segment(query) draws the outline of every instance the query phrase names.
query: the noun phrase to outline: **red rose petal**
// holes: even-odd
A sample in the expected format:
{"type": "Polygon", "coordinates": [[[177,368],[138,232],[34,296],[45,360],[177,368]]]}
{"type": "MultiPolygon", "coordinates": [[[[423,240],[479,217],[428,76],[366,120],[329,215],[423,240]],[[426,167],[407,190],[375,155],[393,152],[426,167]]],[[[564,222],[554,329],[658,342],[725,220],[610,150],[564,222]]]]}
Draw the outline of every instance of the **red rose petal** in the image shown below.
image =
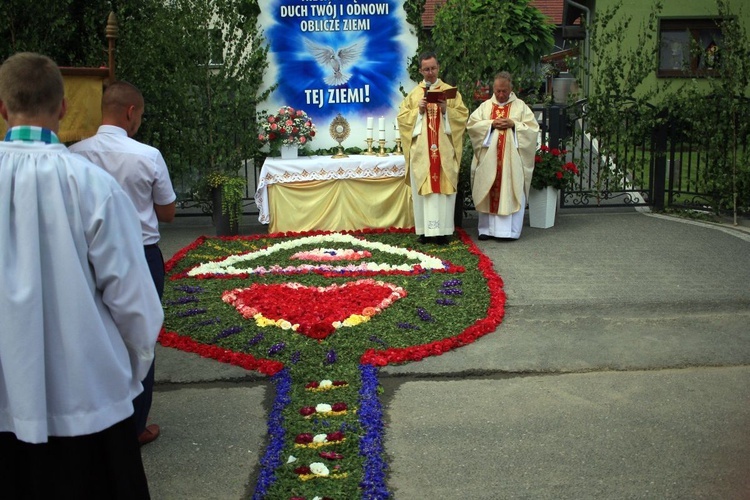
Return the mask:
{"type": "Polygon", "coordinates": [[[241,313],[245,310],[257,310],[265,317],[272,320],[286,320],[293,324],[300,324],[297,332],[315,339],[323,339],[335,331],[333,322],[342,321],[355,314],[362,314],[366,309],[368,317],[377,314],[376,308],[386,299],[396,300],[401,297],[394,297],[394,285],[379,283],[371,279],[366,279],[323,288],[306,286],[294,283],[290,284],[254,284],[247,288],[230,292],[232,296],[228,301],[241,313]]]}

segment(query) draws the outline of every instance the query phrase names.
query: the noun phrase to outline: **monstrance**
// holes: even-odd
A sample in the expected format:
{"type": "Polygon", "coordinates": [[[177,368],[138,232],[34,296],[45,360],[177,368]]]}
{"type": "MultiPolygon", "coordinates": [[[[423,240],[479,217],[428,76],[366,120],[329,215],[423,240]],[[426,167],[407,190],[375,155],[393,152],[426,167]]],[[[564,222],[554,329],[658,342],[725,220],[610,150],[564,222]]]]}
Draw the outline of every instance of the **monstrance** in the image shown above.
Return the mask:
{"type": "Polygon", "coordinates": [[[344,152],[341,143],[350,135],[350,127],[348,121],[339,113],[332,121],[329,128],[330,133],[332,138],[338,142],[338,151],[332,158],[336,159],[349,157],[344,152]]]}

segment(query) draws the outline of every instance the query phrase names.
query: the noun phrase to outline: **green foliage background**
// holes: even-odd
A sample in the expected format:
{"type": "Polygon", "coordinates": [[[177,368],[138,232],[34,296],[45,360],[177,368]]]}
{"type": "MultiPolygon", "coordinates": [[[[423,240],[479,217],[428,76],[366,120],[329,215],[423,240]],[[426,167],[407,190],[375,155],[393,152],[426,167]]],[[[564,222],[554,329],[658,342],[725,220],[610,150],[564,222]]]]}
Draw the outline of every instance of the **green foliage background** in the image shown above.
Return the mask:
{"type": "Polygon", "coordinates": [[[255,24],[259,10],[257,0],[123,0],[111,2],[80,0],[29,2],[10,0],[0,4],[0,18],[10,21],[0,26],[0,55],[2,59],[18,51],[33,51],[50,55],[60,66],[81,66],[96,67],[107,64],[105,29],[108,13],[113,10],[118,17],[119,33],[116,47],[116,78],[129,81],[142,89],[146,102],[146,110],[138,139],[160,149],[165,157],[178,193],[190,195],[194,185],[208,172],[217,171],[235,175],[244,161],[257,155],[258,144],[253,134],[257,103],[265,98],[268,92],[261,92],[267,52],[262,33],[255,24]]]}
{"type": "Polygon", "coordinates": [[[514,88],[518,94],[520,90],[537,90],[542,82],[536,70],[540,57],[548,53],[554,45],[554,25],[535,7],[530,4],[530,0],[511,0],[500,2],[493,0],[449,0],[437,11],[432,40],[441,64],[441,71],[446,81],[456,85],[469,104],[477,81],[490,85],[494,74],[502,70],[511,72],[514,76],[514,88]]]}
{"type": "MultiPolygon", "coordinates": [[[[589,70],[591,78],[587,107],[587,130],[603,145],[617,143],[616,147],[605,148],[604,154],[619,161],[614,168],[600,168],[594,172],[595,187],[590,196],[597,196],[609,186],[626,183],[625,173],[621,168],[627,155],[626,148],[650,143],[652,131],[659,127],[667,127],[674,140],[681,141],[675,147],[691,151],[691,155],[683,157],[683,171],[692,170],[699,173],[689,180],[682,188],[697,195],[688,204],[709,207],[715,212],[733,212],[735,219],[738,213],[750,210],[750,156],[747,146],[750,136],[750,126],[746,118],[750,108],[750,101],[746,98],[750,85],[750,40],[745,29],[739,20],[745,18],[738,12],[733,12],[726,0],[715,0],[713,15],[725,19],[717,25],[723,35],[722,55],[715,72],[697,78],[661,79],[655,85],[652,80],[658,65],[658,21],[663,9],[663,2],[654,2],[648,15],[638,25],[622,0],[598,11],[594,22],[587,25],[592,51],[590,59],[579,58],[579,76],[589,70]],[[633,38],[638,39],[636,44],[624,43],[633,38]]],[[[645,156],[636,160],[633,166],[638,176],[642,171],[647,179],[651,157],[645,156]]]]}

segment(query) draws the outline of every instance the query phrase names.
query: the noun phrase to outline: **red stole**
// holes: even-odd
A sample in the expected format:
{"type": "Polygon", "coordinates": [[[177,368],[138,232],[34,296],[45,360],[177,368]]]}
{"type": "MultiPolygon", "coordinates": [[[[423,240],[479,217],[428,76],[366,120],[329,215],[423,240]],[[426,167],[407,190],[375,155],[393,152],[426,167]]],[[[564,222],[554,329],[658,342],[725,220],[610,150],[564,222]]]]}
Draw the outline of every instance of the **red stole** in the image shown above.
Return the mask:
{"type": "MultiPolygon", "coordinates": [[[[507,134],[507,129],[499,130],[497,145],[497,149],[496,174],[495,179],[489,193],[490,201],[490,213],[494,214],[498,213],[500,198],[500,193],[502,178],[505,145],[507,134]]],[[[511,103],[501,106],[493,103],[491,115],[491,119],[502,118],[508,118],[510,111],[511,103]]]]}
{"type": "MultiPolygon", "coordinates": [[[[427,136],[430,166],[429,167],[429,174],[431,189],[433,193],[441,193],[441,162],[439,148],[439,130],[441,118],[440,106],[436,103],[427,103],[426,107],[427,127],[428,131],[427,136]]],[[[427,92],[427,88],[425,88],[425,93],[427,92]]]]}

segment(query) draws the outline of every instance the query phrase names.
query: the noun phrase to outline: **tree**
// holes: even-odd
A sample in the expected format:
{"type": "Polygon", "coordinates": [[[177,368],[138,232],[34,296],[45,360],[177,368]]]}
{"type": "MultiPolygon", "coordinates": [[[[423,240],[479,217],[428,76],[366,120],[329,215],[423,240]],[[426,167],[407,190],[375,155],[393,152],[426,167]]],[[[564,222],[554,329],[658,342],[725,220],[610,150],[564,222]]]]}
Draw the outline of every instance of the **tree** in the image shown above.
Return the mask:
{"type": "Polygon", "coordinates": [[[18,51],[36,51],[48,55],[62,66],[99,66],[107,62],[104,28],[110,10],[117,14],[119,26],[116,54],[116,76],[137,85],[145,96],[146,110],[138,139],[162,150],[181,200],[192,194],[198,181],[208,172],[219,171],[235,175],[243,162],[256,156],[255,126],[256,104],[268,94],[260,92],[265,69],[267,49],[256,21],[259,11],[257,0],[115,0],[111,2],[79,0],[28,3],[17,0],[0,2],[0,17],[9,21],[0,28],[0,55],[6,57],[18,51]]]}
{"type": "MultiPolygon", "coordinates": [[[[746,98],[750,85],[750,40],[746,30],[739,21],[742,17],[731,11],[727,0],[715,0],[719,19],[717,26],[721,32],[721,42],[715,67],[706,73],[707,87],[698,87],[695,80],[688,81],[668,98],[674,122],[680,122],[685,137],[690,144],[704,152],[705,164],[702,174],[696,179],[699,192],[707,194],[713,212],[731,211],[736,225],[738,212],[750,208],[750,167],[747,161],[750,155],[746,145],[750,139],[750,123],[747,118],[750,107],[750,99],[746,98]]],[[[704,48],[697,45],[693,47],[696,57],[705,57],[704,48]]]]}
{"type": "MultiPolygon", "coordinates": [[[[578,73],[583,76],[590,75],[590,91],[585,109],[586,121],[586,130],[576,130],[580,134],[590,133],[596,139],[595,154],[589,156],[592,161],[585,161],[588,172],[582,179],[588,179],[590,191],[586,190],[578,194],[586,199],[592,194],[598,202],[619,196],[630,188],[634,178],[642,178],[650,167],[650,157],[633,154],[636,149],[645,147],[651,139],[651,132],[659,121],[658,110],[652,103],[662,91],[659,85],[647,86],[646,81],[657,69],[657,47],[656,38],[658,17],[662,9],[661,1],[654,2],[647,18],[634,30],[631,26],[633,22],[632,15],[623,11],[621,0],[610,7],[597,11],[596,19],[585,27],[589,33],[589,44],[596,49],[586,61],[586,51],[580,51],[584,56],[578,59],[578,73]],[[625,42],[628,37],[637,37],[638,43],[630,50],[625,42]]],[[[584,160],[586,151],[573,152],[584,160]]]]}
{"type": "Polygon", "coordinates": [[[449,0],[437,11],[433,36],[434,48],[438,54],[442,73],[446,80],[455,83],[464,98],[472,97],[477,81],[490,83],[496,71],[505,70],[513,74],[517,91],[538,89],[541,79],[533,74],[541,56],[549,52],[554,45],[554,25],[536,8],[530,5],[528,0],[510,0],[499,2],[492,0],[449,0]]]}
{"type": "Polygon", "coordinates": [[[92,2],[85,0],[66,0],[39,2],[25,2],[21,0],[4,0],[0,5],[0,17],[3,21],[0,25],[0,58],[4,60],[16,52],[29,51],[43,53],[50,57],[62,66],[90,66],[97,67],[107,62],[105,47],[104,28],[110,8],[108,2],[92,2]]]}
{"type": "MultiPolygon", "coordinates": [[[[457,86],[471,112],[485,97],[473,98],[478,81],[483,86],[491,87],[494,74],[501,70],[510,71],[514,76],[514,86],[517,93],[523,90],[537,90],[542,80],[534,71],[540,57],[549,51],[554,45],[553,31],[554,27],[540,11],[529,4],[529,0],[508,0],[501,2],[494,0],[449,0],[437,11],[431,44],[438,55],[442,79],[457,86]]],[[[470,165],[472,157],[471,143],[466,136],[459,177],[459,191],[464,198],[460,204],[470,208],[470,165]]]]}
{"type": "Polygon", "coordinates": [[[210,171],[235,175],[243,162],[256,156],[255,121],[257,103],[265,99],[269,91],[260,93],[266,64],[267,47],[256,21],[259,12],[256,0],[176,0],[169,2],[142,1],[149,9],[122,1],[122,39],[120,45],[121,74],[137,83],[150,97],[144,124],[144,137],[164,152],[171,171],[186,193],[193,193],[194,183],[210,171]]]}

